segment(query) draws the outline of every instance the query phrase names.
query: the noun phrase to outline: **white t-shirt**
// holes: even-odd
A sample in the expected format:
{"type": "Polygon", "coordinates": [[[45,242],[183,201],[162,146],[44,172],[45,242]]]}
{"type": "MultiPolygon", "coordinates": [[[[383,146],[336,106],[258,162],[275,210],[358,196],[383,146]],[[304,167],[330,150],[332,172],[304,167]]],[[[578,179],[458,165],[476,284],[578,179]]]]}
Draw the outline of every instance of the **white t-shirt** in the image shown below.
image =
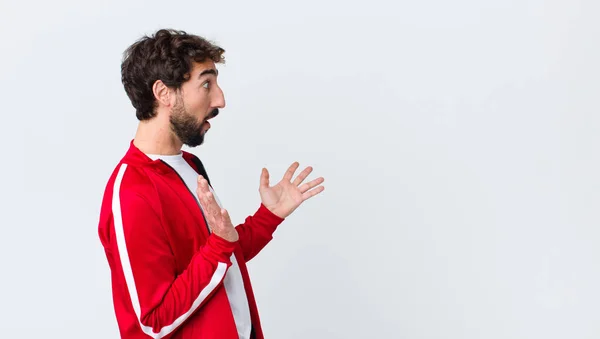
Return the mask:
{"type": "MultiPolygon", "coordinates": [[[[231,307],[238,333],[240,339],[249,339],[251,331],[251,320],[248,302],[240,269],[234,254],[232,254],[231,259],[232,265],[228,270],[224,278],[223,282],[231,307]]],[[[187,162],[183,157],[182,152],[178,155],[159,155],[147,154],[152,160],[161,159],[171,166],[181,177],[198,202],[197,189],[197,182],[198,174],[187,162]]],[[[217,196],[210,185],[208,185],[219,206],[223,208],[217,196]]]]}

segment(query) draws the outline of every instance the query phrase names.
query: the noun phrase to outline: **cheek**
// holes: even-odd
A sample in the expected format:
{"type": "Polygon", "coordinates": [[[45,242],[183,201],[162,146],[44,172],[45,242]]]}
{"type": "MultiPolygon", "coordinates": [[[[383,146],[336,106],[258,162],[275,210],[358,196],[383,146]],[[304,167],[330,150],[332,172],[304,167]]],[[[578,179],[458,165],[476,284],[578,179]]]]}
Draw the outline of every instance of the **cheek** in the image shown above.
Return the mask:
{"type": "Polygon", "coordinates": [[[188,102],[188,108],[189,112],[199,117],[203,117],[207,114],[209,101],[202,95],[198,95],[188,102]]]}

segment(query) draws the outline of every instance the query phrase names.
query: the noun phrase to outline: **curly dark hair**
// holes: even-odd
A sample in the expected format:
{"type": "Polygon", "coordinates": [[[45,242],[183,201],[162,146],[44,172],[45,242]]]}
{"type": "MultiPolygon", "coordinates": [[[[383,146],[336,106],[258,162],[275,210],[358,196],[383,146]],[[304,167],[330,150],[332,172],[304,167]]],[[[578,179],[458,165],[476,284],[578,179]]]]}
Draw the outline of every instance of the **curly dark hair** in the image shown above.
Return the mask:
{"type": "Polygon", "coordinates": [[[133,106],[136,110],[136,115],[139,120],[145,120],[153,118],[156,114],[156,102],[153,94],[152,87],[157,80],[161,80],[168,88],[179,89],[183,83],[189,79],[192,68],[192,62],[202,63],[209,58],[216,63],[225,63],[223,54],[225,50],[202,37],[171,29],[160,29],[151,36],[144,36],[133,44],[124,52],[123,61],[121,65],[121,79],[125,90],[133,106]]]}

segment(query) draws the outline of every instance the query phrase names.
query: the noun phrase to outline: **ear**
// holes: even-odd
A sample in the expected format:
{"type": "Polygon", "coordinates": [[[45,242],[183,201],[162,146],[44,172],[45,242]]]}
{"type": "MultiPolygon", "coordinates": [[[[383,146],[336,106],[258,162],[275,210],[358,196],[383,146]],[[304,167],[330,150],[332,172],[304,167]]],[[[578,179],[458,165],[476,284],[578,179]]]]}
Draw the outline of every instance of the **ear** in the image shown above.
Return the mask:
{"type": "Polygon", "coordinates": [[[158,81],[155,81],[152,88],[153,94],[155,98],[159,104],[159,106],[163,106],[170,107],[171,105],[171,90],[160,80],[156,80],[158,81]]]}

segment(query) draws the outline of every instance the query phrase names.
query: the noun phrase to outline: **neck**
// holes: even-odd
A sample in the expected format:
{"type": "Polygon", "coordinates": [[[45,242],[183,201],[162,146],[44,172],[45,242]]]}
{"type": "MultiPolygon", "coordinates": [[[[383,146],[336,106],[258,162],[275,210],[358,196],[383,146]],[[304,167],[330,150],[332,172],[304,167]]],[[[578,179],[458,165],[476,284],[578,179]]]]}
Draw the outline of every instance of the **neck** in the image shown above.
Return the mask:
{"type": "Polygon", "coordinates": [[[143,152],[147,154],[166,155],[176,155],[181,152],[182,144],[170,129],[168,120],[164,121],[158,116],[146,121],[141,121],[138,126],[134,140],[134,145],[143,152]]]}

